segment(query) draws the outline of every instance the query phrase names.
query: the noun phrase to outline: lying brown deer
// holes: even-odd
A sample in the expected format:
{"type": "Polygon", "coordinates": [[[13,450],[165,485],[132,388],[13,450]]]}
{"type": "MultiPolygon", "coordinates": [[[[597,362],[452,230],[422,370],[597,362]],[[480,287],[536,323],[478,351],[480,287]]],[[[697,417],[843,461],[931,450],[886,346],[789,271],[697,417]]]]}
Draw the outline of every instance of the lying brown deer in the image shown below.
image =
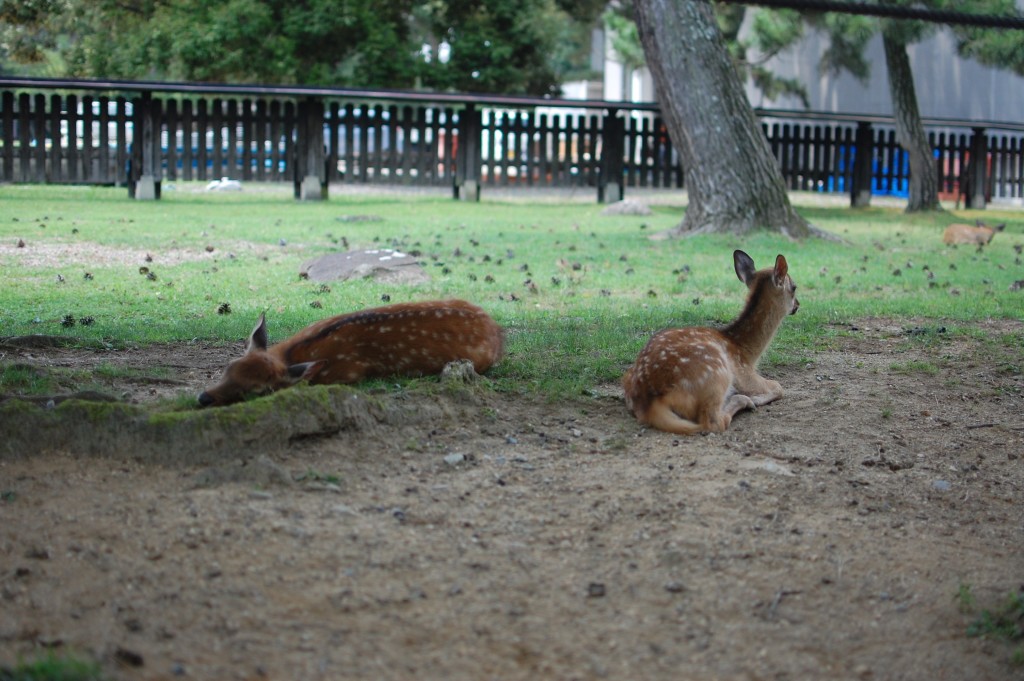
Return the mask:
{"type": "Polygon", "coordinates": [[[288,339],[269,347],[265,317],[261,315],[249,338],[245,354],[228,365],[219,383],[200,394],[198,400],[201,406],[226,405],[252,395],[265,394],[308,380],[312,383],[353,383],[366,379],[396,375],[413,376],[439,374],[449,362],[469,359],[477,373],[483,373],[500,359],[503,348],[503,330],[480,308],[461,299],[397,304],[354,312],[316,322],[288,339]]]}
{"type": "Polygon", "coordinates": [[[756,271],[753,259],[738,249],[734,254],[734,267],[739,279],[748,286],[749,293],[746,304],[737,319],[723,329],[692,327],[662,330],[651,338],[623,379],[626,403],[640,422],[665,431],[682,434],[725,431],[738,411],[769,403],[782,397],[783,392],[779,383],[761,376],[755,371],[760,357],[769,345],[784,318],[798,311],[799,303],[795,295],[796,287],[789,275],[786,259],[778,254],[774,267],[756,271]]]}
{"type": "Polygon", "coordinates": [[[995,233],[1004,230],[1005,223],[998,224],[994,227],[988,227],[982,220],[977,220],[975,226],[960,223],[950,224],[945,230],[943,236],[943,242],[949,245],[964,244],[983,246],[990,243],[995,233]]]}

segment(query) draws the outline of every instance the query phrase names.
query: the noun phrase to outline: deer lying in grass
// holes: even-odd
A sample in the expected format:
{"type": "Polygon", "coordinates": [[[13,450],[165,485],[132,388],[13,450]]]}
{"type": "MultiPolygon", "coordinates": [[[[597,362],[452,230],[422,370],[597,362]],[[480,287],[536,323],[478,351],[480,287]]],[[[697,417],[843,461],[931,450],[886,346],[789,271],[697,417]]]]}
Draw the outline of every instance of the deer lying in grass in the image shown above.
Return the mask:
{"type": "Polygon", "coordinates": [[[661,330],[651,338],[623,379],[626,403],[640,422],[661,430],[681,434],[725,431],[738,411],[769,403],[782,397],[783,393],[780,383],[760,376],[756,370],[758,360],[771,341],[784,318],[796,312],[800,305],[795,295],[796,287],[789,275],[786,259],[779,254],[773,268],[756,271],[753,259],[738,249],[734,254],[734,267],[739,279],[748,286],[749,293],[746,304],[739,316],[723,329],[692,327],[661,330]]]}
{"type": "Polygon", "coordinates": [[[261,315],[249,338],[245,354],[228,365],[219,383],[200,394],[198,400],[201,406],[224,405],[239,401],[250,395],[266,394],[308,379],[312,383],[353,383],[366,379],[396,375],[413,376],[439,374],[449,362],[469,359],[477,373],[483,373],[500,359],[503,347],[503,330],[480,308],[462,300],[448,300],[397,304],[344,314],[312,324],[291,337],[268,348],[265,316],[261,315]]]}
{"type": "Polygon", "coordinates": [[[995,233],[1005,229],[1005,223],[998,224],[994,227],[988,227],[982,220],[977,220],[975,226],[960,223],[950,224],[945,230],[943,236],[943,242],[949,245],[963,244],[983,246],[990,243],[995,233]]]}

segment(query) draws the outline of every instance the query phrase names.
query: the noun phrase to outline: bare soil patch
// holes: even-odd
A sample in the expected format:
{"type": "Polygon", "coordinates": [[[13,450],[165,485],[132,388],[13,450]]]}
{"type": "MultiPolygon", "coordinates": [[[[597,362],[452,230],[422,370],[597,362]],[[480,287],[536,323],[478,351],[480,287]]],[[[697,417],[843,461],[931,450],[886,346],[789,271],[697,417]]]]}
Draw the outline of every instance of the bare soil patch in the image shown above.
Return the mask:
{"type": "MultiPolygon", "coordinates": [[[[639,428],[611,386],[598,386],[601,397],[554,405],[486,390],[461,396],[426,390],[379,396],[439,414],[433,424],[417,421],[293,442],[267,458],[252,459],[241,444],[236,458],[215,466],[153,466],[142,452],[110,452],[110,457],[74,457],[65,452],[28,452],[0,460],[0,664],[48,647],[97,657],[113,679],[1024,679],[1003,642],[965,636],[972,614],[960,611],[955,594],[969,584],[979,607],[993,607],[1024,584],[1023,351],[996,357],[972,340],[946,340],[936,327],[868,319],[805,364],[769,371],[788,391],[782,402],[739,416],[724,435],[684,438],[639,428]]],[[[236,350],[189,345],[96,353],[55,348],[7,349],[4,361],[86,368],[100,364],[168,368],[168,381],[109,378],[109,393],[139,401],[181,392],[196,393],[236,350]]],[[[991,333],[1020,329],[1020,324],[992,323],[991,333]]]]}

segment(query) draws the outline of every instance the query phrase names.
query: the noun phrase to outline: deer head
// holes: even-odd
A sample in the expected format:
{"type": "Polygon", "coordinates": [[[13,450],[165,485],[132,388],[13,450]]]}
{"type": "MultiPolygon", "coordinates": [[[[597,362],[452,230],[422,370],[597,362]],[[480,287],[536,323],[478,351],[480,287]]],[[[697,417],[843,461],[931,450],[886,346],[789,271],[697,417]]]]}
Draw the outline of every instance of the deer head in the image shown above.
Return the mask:
{"type": "Polygon", "coordinates": [[[268,343],[265,315],[261,314],[248,340],[245,353],[227,366],[219,383],[198,396],[200,407],[223,405],[237,402],[249,396],[267,394],[293,385],[303,380],[311,378],[324,365],[322,361],[305,362],[288,365],[280,359],[267,351],[268,343]]]}

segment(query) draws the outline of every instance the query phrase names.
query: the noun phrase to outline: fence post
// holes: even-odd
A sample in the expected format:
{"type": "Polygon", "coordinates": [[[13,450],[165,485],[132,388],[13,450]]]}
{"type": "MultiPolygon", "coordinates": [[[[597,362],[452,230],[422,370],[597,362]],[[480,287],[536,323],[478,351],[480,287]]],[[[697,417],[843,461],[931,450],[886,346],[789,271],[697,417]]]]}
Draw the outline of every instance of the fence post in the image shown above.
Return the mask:
{"type": "Polygon", "coordinates": [[[986,197],[986,190],[988,178],[988,155],[985,128],[976,126],[972,131],[972,137],[970,143],[970,152],[969,165],[967,171],[967,186],[961,190],[965,193],[965,208],[978,209],[985,209],[987,204],[986,197]]]}
{"type": "Polygon", "coordinates": [[[13,91],[3,91],[0,97],[0,117],[2,121],[0,125],[0,138],[3,142],[2,155],[2,173],[0,173],[0,181],[14,183],[14,169],[15,128],[14,121],[15,98],[13,91]]]}
{"type": "Polygon", "coordinates": [[[872,127],[870,122],[858,122],[856,133],[853,164],[851,178],[851,207],[870,207],[871,193],[873,150],[873,138],[872,127]]]}
{"type": "Polygon", "coordinates": [[[481,136],[482,124],[482,114],[473,103],[468,103],[460,114],[457,131],[458,146],[456,156],[456,164],[455,183],[453,189],[453,198],[468,201],[479,201],[480,197],[482,154],[481,136]]]}
{"type": "Polygon", "coordinates": [[[623,165],[625,120],[618,116],[619,110],[615,108],[610,108],[606,111],[602,128],[602,149],[599,164],[598,194],[597,199],[599,203],[622,201],[624,194],[623,165]]]}
{"type": "Polygon", "coordinates": [[[328,185],[324,139],[325,106],[323,101],[318,99],[307,99],[299,102],[298,106],[296,150],[297,156],[294,174],[294,184],[295,198],[299,200],[326,200],[328,196],[328,185]]]}
{"type": "Polygon", "coordinates": [[[137,200],[158,200],[160,196],[160,180],[157,175],[157,171],[160,167],[160,141],[158,132],[159,122],[157,115],[158,107],[150,92],[143,92],[134,112],[133,148],[129,182],[129,196],[137,200]]]}

